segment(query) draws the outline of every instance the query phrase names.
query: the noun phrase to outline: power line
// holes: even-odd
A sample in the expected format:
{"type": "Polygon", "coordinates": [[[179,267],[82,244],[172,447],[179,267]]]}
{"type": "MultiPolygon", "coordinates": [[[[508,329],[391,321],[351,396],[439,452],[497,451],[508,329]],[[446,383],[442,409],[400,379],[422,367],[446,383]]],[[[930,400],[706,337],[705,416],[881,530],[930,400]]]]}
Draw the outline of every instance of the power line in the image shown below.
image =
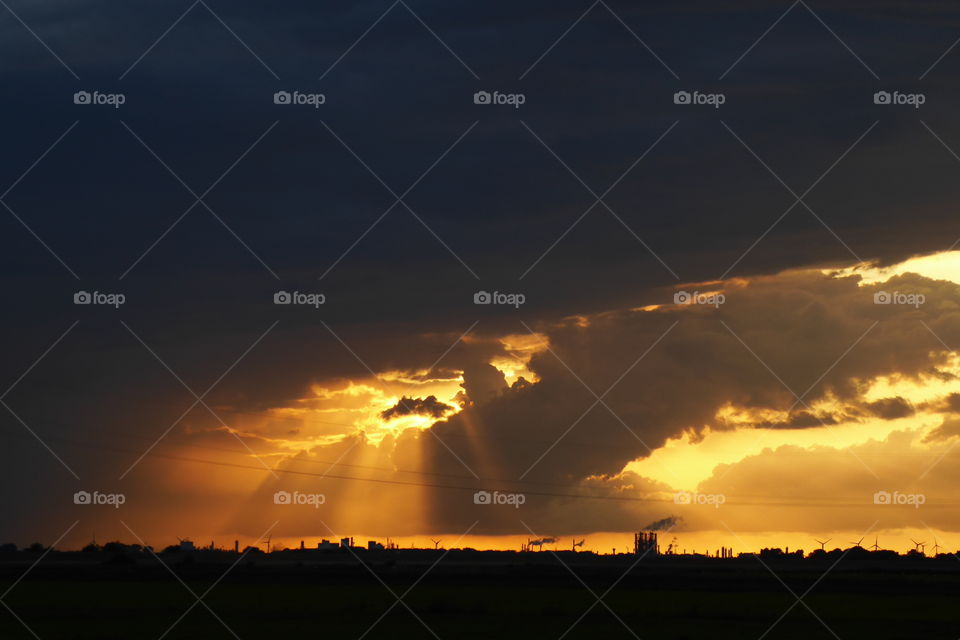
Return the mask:
{"type": "MultiPolygon", "coordinates": [[[[390,473],[398,473],[451,478],[475,481],[476,477],[467,475],[420,470],[403,469],[336,461],[332,462],[313,459],[296,457],[294,453],[270,453],[254,452],[260,456],[288,456],[290,462],[354,468],[379,471],[390,473]]],[[[547,486],[566,488],[579,486],[574,484],[521,479],[481,478],[483,482],[547,486]]],[[[151,438],[114,430],[98,429],[99,433],[125,439],[146,442],[154,442],[151,438]]],[[[199,449],[244,455],[250,453],[245,450],[201,444],[189,444],[188,449],[199,449]]],[[[78,446],[86,446],[95,447],[84,442],[56,435],[48,435],[47,438],[78,446]]],[[[444,434],[444,438],[468,438],[467,434],[444,434]]],[[[360,436],[360,431],[353,434],[345,434],[344,438],[360,436]]],[[[168,442],[161,442],[158,446],[174,446],[168,442]]],[[[542,441],[518,439],[525,442],[540,443],[542,441]]],[[[20,437],[20,433],[9,433],[10,437],[20,437]]],[[[507,438],[489,438],[507,441],[511,440],[507,438]]],[[[611,445],[596,445],[602,447],[615,448],[611,445]]],[[[137,455],[142,452],[131,452],[137,455]]],[[[578,447],[577,443],[569,443],[578,447]]],[[[117,452],[128,452],[125,450],[117,452]]]]}
{"type": "MultiPolygon", "coordinates": [[[[273,468],[274,473],[327,479],[376,483],[381,484],[455,490],[474,492],[499,490],[492,486],[460,485],[367,477],[360,477],[337,474],[312,472],[291,469],[273,468]]],[[[524,490],[524,494],[530,496],[582,499],[604,500],[618,502],[648,503],[675,503],[674,498],[647,497],[524,490]]],[[[753,500],[730,500],[735,496],[727,496],[726,504],[741,506],[840,507],[844,508],[863,507],[863,502],[800,502],[753,500]]],[[[248,465],[230,462],[159,453],[153,450],[148,457],[152,457],[183,462],[257,471],[262,472],[270,470],[261,465],[248,465]]],[[[106,451],[111,453],[137,455],[139,451],[95,443],[84,443],[62,438],[56,438],[66,444],[106,451]]],[[[945,503],[939,502],[933,506],[945,508],[956,508],[957,502],[945,503]]],[[[512,483],[514,481],[486,480],[488,482],[512,483]]],[[[555,484],[554,486],[568,487],[572,485],[555,484]]]]}
{"type": "MultiPolygon", "coordinates": [[[[491,486],[475,486],[455,485],[369,477],[360,477],[273,467],[273,472],[304,476],[389,484],[475,491],[492,490],[491,486]]],[[[478,480],[472,476],[425,471],[407,470],[339,462],[330,462],[292,457],[287,462],[322,464],[331,467],[339,466],[373,470],[391,473],[400,473],[463,479],[473,481],[478,480]]],[[[253,465],[160,453],[154,450],[146,456],[179,461],[235,468],[268,471],[263,465],[253,465]]],[[[100,443],[80,441],[53,435],[46,435],[47,439],[63,443],[67,445],[104,451],[116,454],[140,455],[142,451],[100,443]]],[[[621,496],[612,496],[572,493],[559,493],[524,491],[528,495],[637,501],[659,501],[656,499],[621,496]]],[[[577,485],[522,480],[513,480],[493,478],[480,478],[481,482],[504,485],[536,485],[566,488],[576,487],[577,485]]],[[[205,445],[190,445],[194,448],[237,454],[242,453],[235,449],[205,445]]],[[[2,435],[19,439],[28,439],[15,432],[2,435]]],[[[127,435],[122,437],[136,437],[127,435]]]]}

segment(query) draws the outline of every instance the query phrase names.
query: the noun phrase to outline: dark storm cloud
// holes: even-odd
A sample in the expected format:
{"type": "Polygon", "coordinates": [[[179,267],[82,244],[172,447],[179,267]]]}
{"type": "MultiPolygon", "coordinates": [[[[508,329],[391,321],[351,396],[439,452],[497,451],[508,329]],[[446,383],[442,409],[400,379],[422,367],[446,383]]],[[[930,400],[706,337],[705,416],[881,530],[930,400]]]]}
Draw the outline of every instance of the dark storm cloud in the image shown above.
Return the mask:
{"type": "Polygon", "coordinates": [[[446,412],[454,408],[449,405],[445,404],[437,400],[435,396],[432,395],[425,398],[414,398],[402,397],[396,405],[380,413],[382,419],[389,420],[396,417],[411,415],[422,415],[435,418],[439,418],[446,412]]]}
{"type": "Polygon", "coordinates": [[[960,394],[953,393],[949,395],[946,401],[946,405],[949,411],[956,413],[960,413],[960,394]]]}
{"type": "Polygon", "coordinates": [[[919,408],[942,412],[960,413],[960,393],[952,393],[944,398],[939,398],[921,405],[919,408]]]}
{"type": "Polygon", "coordinates": [[[848,421],[859,421],[868,416],[873,416],[886,420],[894,420],[914,415],[916,411],[912,404],[903,398],[898,396],[870,402],[863,402],[847,406],[841,411],[834,412],[820,411],[816,412],[804,410],[792,412],[785,420],[777,421],[771,421],[767,420],[759,422],[754,426],[761,428],[788,429],[802,429],[836,425],[848,421]]]}
{"type": "MultiPolygon", "coordinates": [[[[77,319],[80,323],[4,398],[19,416],[4,415],[4,427],[23,432],[20,418],[43,436],[126,433],[149,445],[214,385],[183,421],[199,431],[220,426],[217,417],[290,405],[315,382],[355,379],[375,371],[428,368],[477,319],[481,342],[458,345],[439,367],[480,369],[504,349],[492,337],[544,323],[565,360],[577,351],[578,330],[554,325],[557,317],[667,301],[666,285],[716,278],[735,263],[734,276],[865,257],[889,262],[908,254],[944,248],[959,234],[953,214],[960,166],[919,121],[956,147],[956,51],[921,81],[917,78],[954,42],[958,10],[938,3],[836,3],[814,9],[881,78],[878,82],[808,11],[794,9],[722,81],[718,79],[787,8],[778,2],[609,4],[681,79],[676,79],[616,18],[598,6],[532,69],[535,62],[586,9],[581,2],[408,3],[442,41],[399,4],[320,81],[321,77],[391,3],[366,1],[339,8],[301,1],[272,3],[199,3],[153,48],[156,41],[191,5],[157,2],[8,3],[70,70],[6,10],[0,10],[0,69],[4,77],[4,148],[0,163],[0,194],[17,217],[0,209],[0,256],[4,293],[2,379],[12,383],[77,319]],[[730,132],[738,134],[799,196],[878,119],[879,123],[804,199],[817,216],[798,204],[750,251],[751,246],[796,199],[730,132]],[[128,302],[121,310],[76,307],[71,296],[80,290],[125,292],[128,302]],[[875,90],[926,92],[923,111],[875,107],[875,90]],[[672,103],[677,90],[722,91],[728,100],[720,110],[688,108],[672,103]],[[524,292],[529,302],[521,309],[471,304],[477,289],[524,292]],[[120,110],[73,105],[75,91],[123,92],[127,100],[120,110]],[[528,100],[520,110],[472,104],[475,91],[523,92],[528,100]],[[276,290],[325,293],[327,303],[318,309],[271,304],[276,290]],[[325,93],[322,108],[274,105],[279,90],[325,93]],[[676,121],[680,121],[603,199],[579,220],[607,189],[676,121]],[[59,144],[43,153],[77,120],[59,144]]],[[[469,414],[497,437],[514,437],[528,425],[550,425],[497,464],[514,472],[594,399],[545,354],[534,362],[545,383],[504,393],[495,379],[490,404],[469,414]]],[[[684,405],[668,388],[630,418],[645,424],[672,409],[677,417],[652,429],[650,448],[684,424],[702,424],[705,408],[730,389],[708,378],[704,398],[684,405]]],[[[604,372],[584,356],[572,363],[608,384],[628,366],[627,354],[648,345],[667,325],[642,326],[625,339],[612,319],[610,343],[587,345],[614,356],[604,372]]],[[[566,473],[572,478],[609,470],[644,448],[608,414],[603,443],[623,450],[614,460],[588,453],[566,473]]],[[[73,452],[64,456],[83,472],[119,475],[129,462],[73,452]]],[[[11,460],[11,478],[28,469],[63,472],[40,445],[11,460]]],[[[671,356],[696,362],[723,357],[676,345],[671,356]]],[[[759,404],[782,404],[780,395],[748,385],[759,404]]],[[[716,327],[699,327],[690,339],[712,348],[716,327]]],[[[459,423],[448,427],[452,439],[466,438],[459,423]]],[[[31,498],[10,497],[19,511],[31,498]]],[[[839,347],[851,330],[824,345],[839,347]]]]}
{"type": "MultiPolygon", "coordinates": [[[[539,326],[550,340],[551,350],[534,356],[530,366],[541,382],[518,392],[509,391],[480,407],[470,408],[433,427],[437,439],[418,436],[433,467],[461,473],[473,468],[480,476],[553,483],[578,482],[592,476],[615,476],[631,460],[646,457],[670,438],[707,428],[727,428],[715,415],[726,404],[749,411],[774,410],[790,414],[782,427],[812,428],[810,404],[831,399],[856,408],[873,378],[896,375],[914,380],[947,363],[947,355],[931,331],[949,344],[960,341],[956,323],[959,290],[956,284],[907,275],[881,285],[860,286],[858,277],[833,278],[812,270],[756,280],[744,288],[729,287],[726,303],[718,309],[690,306],[670,306],[654,311],[609,312],[581,321],[539,326]],[[874,304],[874,295],[884,287],[924,292],[929,302],[918,309],[874,304]],[[491,456],[489,438],[507,440],[491,456]],[[455,455],[440,443],[449,443],[455,455]]],[[[469,504],[453,502],[442,492],[437,496],[436,517],[459,525],[473,514],[469,504]]],[[[901,398],[867,405],[868,412],[888,420],[909,415],[911,409],[901,398]]]]}
{"type": "MultiPolygon", "coordinates": [[[[365,2],[323,16],[309,3],[287,3],[268,12],[248,2],[213,8],[278,76],[279,81],[200,4],[121,81],[116,81],[184,10],[158,1],[134,10],[106,3],[93,15],[55,4],[20,12],[83,79],[78,84],[17,22],[5,22],[7,60],[27,60],[49,76],[49,88],[13,87],[12,119],[26,121],[6,162],[11,181],[72,119],[83,121],[35,176],[12,194],[30,211],[88,209],[84,226],[34,219],[45,237],[82,275],[115,277],[158,237],[193,200],[116,121],[121,117],[194,188],[202,192],[276,119],[281,123],[208,198],[212,206],[283,279],[310,281],[325,271],[393,201],[392,195],[317,122],[322,118],[399,194],[477,119],[481,124],[406,198],[418,215],[485,281],[516,280],[594,199],[520,124],[521,117],[598,193],[615,179],[676,119],[678,128],[608,196],[609,204],[683,279],[703,279],[723,273],[794,199],[720,124],[721,117],[799,194],[878,117],[885,122],[810,197],[812,207],[859,255],[889,259],[938,245],[916,239],[913,224],[895,245],[889,241],[906,204],[924,209],[924,225],[944,224],[947,211],[937,212],[953,185],[930,175],[947,172],[952,160],[909,111],[877,110],[870,100],[878,82],[802,6],[795,10],[719,83],[730,95],[724,111],[682,110],[671,102],[675,89],[711,85],[785,9],[778,3],[746,3],[718,8],[702,3],[634,8],[612,4],[682,79],[678,82],[602,7],[592,12],[519,83],[517,79],[584,9],[577,3],[534,3],[521,7],[410,4],[481,77],[479,82],[399,4],[323,81],[316,80],[390,4],[365,2]],[[74,87],[108,82],[130,95],[118,115],[76,110],[69,102],[74,87]],[[497,86],[530,94],[523,111],[482,110],[471,103],[474,89],[497,86]],[[272,102],[273,90],[299,88],[326,92],[324,109],[278,109],[272,102]],[[123,250],[71,252],[71,245],[102,233],[123,250]],[[44,179],[68,183],[71,188],[26,200],[44,179]],[[135,207],[142,228],[111,223],[135,207]]],[[[372,312],[374,298],[397,315],[416,315],[426,308],[406,293],[409,280],[425,277],[443,293],[427,302],[445,320],[459,312],[459,301],[475,287],[470,274],[401,204],[335,268],[325,283],[357,317],[372,312]],[[375,296],[358,296],[369,272],[381,274],[375,296]],[[384,265],[399,261],[405,267],[384,277],[384,265]]],[[[604,306],[624,295],[607,274],[633,266],[640,289],[672,280],[670,274],[600,205],[523,281],[543,307],[604,306]]],[[[823,14],[887,83],[917,77],[953,41],[936,42],[944,27],[930,19],[930,5],[914,4],[908,14],[889,3],[867,10],[836,4],[823,14]],[[896,35],[899,50],[887,46],[887,35],[896,35]]],[[[251,283],[270,285],[270,276],[201,206],[134,271],[128,285],[167,289],[180,261],[201,250],[210,260],[183,268],[208,280],[218,266],[251,283]]],[[[853,256],[800,205],[744,261],[741,273],[853,256]],[[793,249],[797,237],[815,239],[800,256],[793,249]]],[[[949,57],[925,82],[935,90],[951,68],[949,57]]],[[[948,114],[952,96],[943,95],[926,106],[948,114]]],[[[30,256],[39,248],[20,242],[19,253],[30,256]]],[[[224,290],[216,297],[228,300],[240,292],[224,290]]]]}
{"type": "Polygon", "coordinates": [[[878,417],[888,420],[897,419],[909,416],[915,414],[915,409],[908,401],[901,397],[894,397],[892,398],[885,398],[871,403],[867,403],[866,407],[878,417]]]}
{"type": "MultiPolygon", "coordinates": [[[[746,411],[787,411],[795,428],[807,427],[801,406],[835,398],[842,406],[870,406],[861,400],[870,380],[884,375],[916,380],[949,363],[949,356],[935,336],[949,343],[960,340],[956,319],[960,289],[956,284],[903,275],[894,283],[899,290],[923,291],[928,303],[918,308],[874,304],[874,294],[891,284],[861,286],[857,277],[835,278],[816,271],[799,271],[737,284],[726,289],[727,302],[718,309],[676,304],[651,311],[620,311],[537,326],[549,340],[550,349],[535,356],[529,365],[540,381],[528,386],[504,390],[425,431],[409,430],[373,445],[361,433],[282,461],[283,476],[275,480],[267,478],[250,499],[250,505],[267,504],[275,490],[323,492],[331,505],[342,505],[329,521],[335,529],[395,535],[464,530],[479,518],[476,534],[516,533],[519,515],[534,528],[564,534],[596,530],[627,530],[664,516],[671,502],[669,487],[621,470],[628,461],[644,457],[671,438],[705,428],[726,429],[715,413],[729,403],[746,411]],[[476,490],[524,493],[523,513],[474,502],[476,490]],[[417,521],[408,515],[425,509],[429,517],[417,521]],[[803,394],[800,406],[791,389],[803,394]],[[604,398],[599,404],[587,387],[604,398]]],[[[263,512],[248,508],[232,516],[240,529],[251,534],[263,512]]],[[[872,407],[873,413],[890,420],[906,404],[894,398],[872,407]]],[[[311,521],[297,517],[288,523],[295,535],[309,530],[311,521]]],[[[857,486],[865,487],[874,481],[866,467],[842,471],[867,475],[857,486]]],[[[945,421],[935,440],[954,436],[954,425],[945,421]]],[[[724,493],[741,497],[750,493],[734,483],[724,493]]],[[[759,456],[758,467],[776,463],[776,457],[759,456]]],[[[687,523],[693,528],[707,526],[709,519],[687,523]]],[[[923,471],[914,465],[896,477],[923,471]]]]}
{"type": "MultiPolygon", "coordinates": [[[[800,428],[808,428],[829,425],[833,425],[838,423],[838,417],[832,414],[822,412],[816,413],[809,411],[797,411],[785,420],[780,422],[766,421],[759,422],[756,426],[762,428],[787,428],[791,429],[800,428]]],[[[840,416],[841,419],[846,416],[840,416]]]]}
{"type": "Polygon", "coordinates": [[[507,385],[504,374],[495,367],[487,363],[480,362],[464,367],[463,376],[464,381],[462,385],[465,394],[471,403],[478,404],[489,402],[507,390],[507,385]]]}

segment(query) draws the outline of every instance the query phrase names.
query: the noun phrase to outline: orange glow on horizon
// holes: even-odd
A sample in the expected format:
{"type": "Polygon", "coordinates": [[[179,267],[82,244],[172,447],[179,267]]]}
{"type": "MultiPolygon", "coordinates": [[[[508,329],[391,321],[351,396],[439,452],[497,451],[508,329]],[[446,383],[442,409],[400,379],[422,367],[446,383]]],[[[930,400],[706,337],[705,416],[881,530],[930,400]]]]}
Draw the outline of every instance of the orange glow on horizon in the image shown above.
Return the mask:
{"type": "MultiPolygon", "coordinates": [[[[382,472],[394,472],[391,451],[400,435],[411,429],[428,438],[427,428],[454,415],[461,415],[465,428],[457,445],[469,448],[481,477],[500,478],[494,443],[485,438],[481,411],[462,414],[463,372],[453,371],[430,379],[428,371],[389,370],[370,377],[314,384],[306,395],[287,406],[234,417],[229,430],[249,443],[270,466],[295,465],[299,469],[319,470],[306,464],[317,447],[347,442],[353,437],[364,444],[337,461],[334,454],[322,463],[341,462],[355,467],[319,466],[332,474],[368,478],[382,472]],[[418,413],[385,420],[381,414],[405,397],[423,398],[431,395],[452,408],[439,419],[418,413]]],[[[940,375],[924,374],[914,377],[893,375],[858,381],[858,403],[901,397],[912,405],[915,414],[890,420],[844,410],[851,408],[832,396],[811,403],[810,412],[854,416],[838,424],[800,428],[760,428],[758,423],[784,423],[791,415],[786,411],[741,407],[729,402],[717,408],[711,425],[691,425],[688,432],[669,439],[647,457],[628,462],[623,469],[676,491],[695,491],[723,465],[731,465],[785,446],[822,455],[844,454],[850,448],[886,439],[897,431],[915,434],[919,442],[944,420],[943,400],[951,393],[960,393],[960,354],[949,355],[940,375]]],[[[330,522],[345,521],[358,531],[383,531],[382,518],[403,512],[406,525],[430,531],[430,488],[426,486],[392,486],[389,492],[372,483],[340,481],[345,485],[338,502],[329,507],[330,522]]],[[[244,470],[180,464],[164,474],[164,482],[181,491],[200,484],[223,496],[244,496],[271,485],[270,477],[244,470]]],[[[895,275],[911,272],[960,282],[960,251],[915,258],[881,270],[869,265],[829,273],[836,277],[863,276],[863,283],[882,282],[895,275]]],[[[741,534],[742,541],[729,538],[729,532],[681,531],[675,535],[687,549],[705,549],[708,543],[746,551],[765,546],[810,547],[810,533],[756,532],[741,534]]],[[[499,338],[504,350],[488,362],[502,372],[508,385],[522,377],[534,385],[540,380],[530,368],[531,357],[548,349],[546,334],[516,333],[499,338]]],[[[609,553],[612,548],[627,550],[630,533],[602,532],[583,534],[589,540],[583,549],[609,553]]],[[[479,548],[517,549],[529,536],[470,536],[460,546],[479,548]]],[[[422,440],[412,439],[417,451],[406,458],[407,471],[431,471],[422,440]]],[[[723,282],[691,283],[688,287],[709,285],[714,293],[751,285],[751,280],[742,278],[723,282]]],[[[257,464],[253,455],[240,449],[230,455],[204,454],[208,458],[235,462],[239,453],[247,464],[257,464]]],[[[430,544],[427,536],[398,537],[398,543],[422,546],[430,544]]],[[[203,530],[229,530],[229,520],[201,524],[203,530]]],[[[591,316],[569,316],[578,326],[589,327],[591,316]]],[[[646,312],[674,305],[647,305],[636,310],[646,312]]],[[[284,536],[280,543],[297,547],[300,540],[284,536]]],[[[319,531],[306,540],[315,544],[324,534],[319,531]]],[[[457,535],[432,535],[451,542],[457,535]]],[[[834,532],[839,536],[853,536],[855,532],[834,532]]],[[[183,447],[182,455],[193,455],[189,447],[183,447]]],[[[669,515],[671,504],[664,504],[664,515],[669,515]]],[[[930,350],[939,347],[931,337],[930,350]]],[[[886,535],[901,536],[893,528],[886,535]]],[[[557,549],[569,546],[567,539],[557,549]]],[[[888,548],[901,549],[891,542],[888,548]]]]}

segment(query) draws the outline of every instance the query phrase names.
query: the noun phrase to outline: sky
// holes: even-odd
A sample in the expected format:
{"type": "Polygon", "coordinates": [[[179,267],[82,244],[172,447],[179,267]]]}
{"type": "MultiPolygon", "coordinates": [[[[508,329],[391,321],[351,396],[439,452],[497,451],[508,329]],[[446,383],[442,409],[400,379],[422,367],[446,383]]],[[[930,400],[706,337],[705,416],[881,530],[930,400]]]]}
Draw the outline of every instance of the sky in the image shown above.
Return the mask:
{"type": "Polygon", "coordinates": [[[912,538],[960,549],[955,446],[960,439],[960,251],[956,207],[960,168],[958,10],[943,2],[595,2],[355,2],[344,8],[305,2],[75,2],[10,0],[0,11],[4,151],[0,156],[0,271],[5,300],[0,318],[0,434],[3,446],[2,540],[79,548],[93,537],[166,546],[180,536],[227,546],[271,536],[285,546],[344,536],[510,549],[532,538],[586,539],[589,550],[627,549],[633,532],[660,523],[662,543],[690,549],[812,546],[814,537],[845,545],[864,537],[905,552],[912,538]],[[122,504],[77,504],[76,493],[123,497],[122,504]]]}

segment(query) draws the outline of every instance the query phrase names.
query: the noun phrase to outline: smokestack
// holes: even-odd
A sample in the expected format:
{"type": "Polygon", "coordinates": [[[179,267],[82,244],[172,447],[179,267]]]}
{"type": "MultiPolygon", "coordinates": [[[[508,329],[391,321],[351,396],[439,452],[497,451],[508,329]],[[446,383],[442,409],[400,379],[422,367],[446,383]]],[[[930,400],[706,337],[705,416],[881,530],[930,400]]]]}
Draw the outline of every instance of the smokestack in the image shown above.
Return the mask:
{"type": "Polygon", "coordinates": [[[300,550],[304,550],[304,542],[302,539],[300,542],[300,550]]]}
{"type": "Polygon", "coordinates": [[[239,553],[239,541],[237,540],[235,540],[234,545],[234,551],[235,553],[239,553]]]}
{"type": "Polygon", "coordinates": [[[634,553],[641,556],[652,552],[655,555],[659,555],[659,550],[657,542],[657,533],[654,531],[641,531],[634,534],[634,553]]]}

